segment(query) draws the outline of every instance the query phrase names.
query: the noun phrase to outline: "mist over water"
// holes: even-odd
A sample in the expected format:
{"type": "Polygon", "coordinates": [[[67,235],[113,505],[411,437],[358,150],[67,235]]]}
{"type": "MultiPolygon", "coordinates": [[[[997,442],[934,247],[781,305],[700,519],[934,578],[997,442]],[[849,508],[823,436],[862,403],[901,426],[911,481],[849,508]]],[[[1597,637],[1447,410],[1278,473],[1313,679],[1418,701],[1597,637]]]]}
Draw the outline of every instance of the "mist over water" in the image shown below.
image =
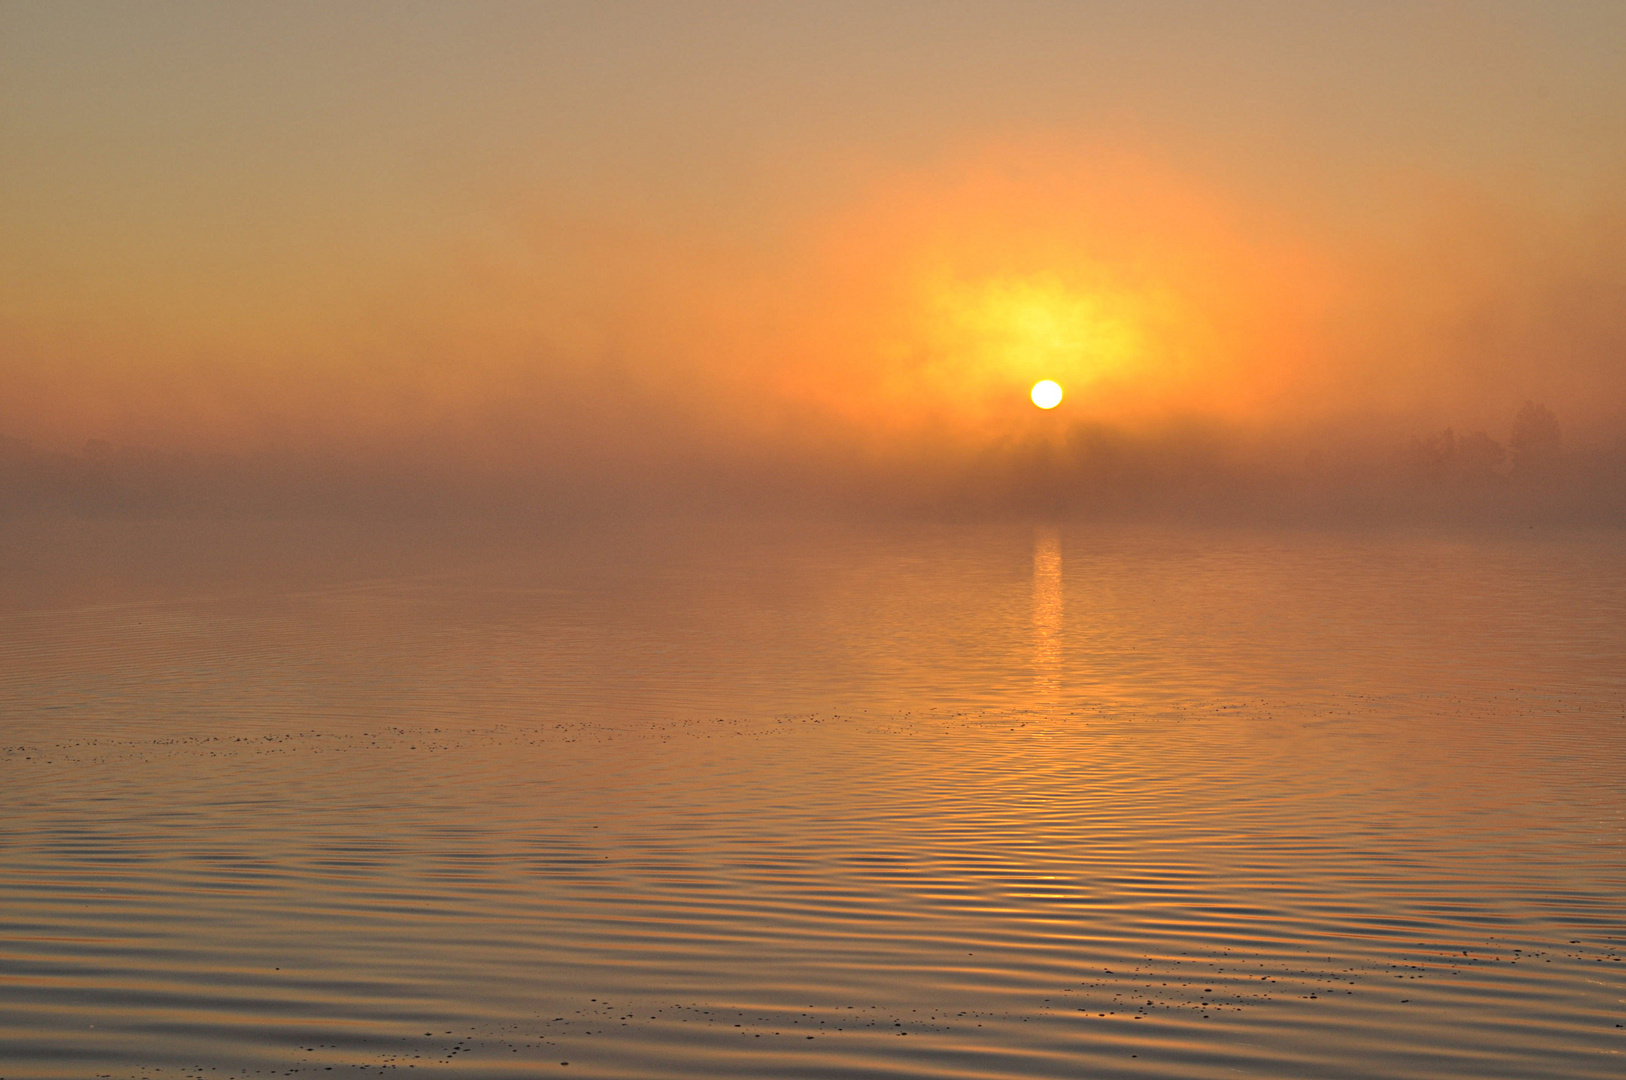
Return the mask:
{"type": "Polygon", "coordinates": [[[51,451],[20,440],[0,441],[0,513],[18,521],[56,517],[351,519],[443,530],[464,519],[501,532],[526,524],[554,531],[583,527],[640,528],[649,519],[802,517],[814,521],[990,520],[1138,521],[1305,526],[1425,523],[1488,526],[1572,527],[1626,522],[1626,440],[1570,436],[1552,408],[1527,401],[1494,434],[1483,429],[1382,427],[1364,433],[1334,426],[1317,431],[1269,434],[1207,422],[1172,423],[1149,431],[1058,418],[1048,430],[1019,432],[976,448],[926,441],[890,456],[874,457],[855,444],[812,458],[766,447],[753,457],[685,451],[583,467],[558,467],[548,458],[500,470],[420,454],[350,457],[295,451],[208,456],[91,442],[79,451],[51,451]]]}
{"type": "Polygon", "coordinates": [[[439,1073],[459,1077],[1618,1077],[1625,1044],[1626,776],[1626,5],[982,2],[393,3],[0,6],[0,1080],[439,1073]],[[1047,411],[1029,393],[1050,380],[1064,392],[1047,411]]]}

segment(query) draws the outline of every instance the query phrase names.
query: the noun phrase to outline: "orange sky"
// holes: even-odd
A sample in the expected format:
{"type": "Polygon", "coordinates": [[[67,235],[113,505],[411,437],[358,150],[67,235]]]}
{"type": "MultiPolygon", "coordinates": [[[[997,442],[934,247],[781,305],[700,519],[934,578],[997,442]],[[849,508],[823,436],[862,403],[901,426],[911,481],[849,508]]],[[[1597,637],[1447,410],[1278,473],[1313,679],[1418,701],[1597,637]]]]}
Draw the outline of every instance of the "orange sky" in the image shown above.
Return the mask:
{"type": "Polygon", "coordinates": [[[0,433],[71,449],[92,438],[164,448],[248,452],[274,445],[345,454],[433,453],[500,469],[633,467],[653,459],[896,457],[1008,444],[1088,420],[1134,431],[1194,419],[1287,435],[1326,425],[1399,433],[1446,425],[1500,430],[1527,397],[1549,402],[1578,435],[1618,423],[1626,375],[1626,232],[1619,199],[1626,173],[1626,10],[1618,6],[1130,5],[296,5],[260,10],[180,6],[6,5],[0,41],[0,433]],[[1026,388],[1048,376],[1069,390],[1053,415],[1032,408],[1026,388]]]}

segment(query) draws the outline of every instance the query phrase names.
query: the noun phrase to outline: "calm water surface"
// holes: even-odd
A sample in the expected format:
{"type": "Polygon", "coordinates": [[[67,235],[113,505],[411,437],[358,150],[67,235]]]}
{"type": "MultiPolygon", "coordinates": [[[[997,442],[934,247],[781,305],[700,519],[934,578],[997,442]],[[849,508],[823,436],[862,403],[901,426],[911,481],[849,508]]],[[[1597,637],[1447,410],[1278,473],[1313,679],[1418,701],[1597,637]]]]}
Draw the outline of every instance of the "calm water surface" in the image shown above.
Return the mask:
{"type": "Polygon", "coordinates": [[[469,529],[427,537],[328,525],[7,524],[0,545],[0,1078],[285,1075],[939,1077],[1621,1077],[1626,1069],[1626,539],[1619,534],[1288,533],[952,526],[881,530],[712,525],[562,537],[469,529]]]}

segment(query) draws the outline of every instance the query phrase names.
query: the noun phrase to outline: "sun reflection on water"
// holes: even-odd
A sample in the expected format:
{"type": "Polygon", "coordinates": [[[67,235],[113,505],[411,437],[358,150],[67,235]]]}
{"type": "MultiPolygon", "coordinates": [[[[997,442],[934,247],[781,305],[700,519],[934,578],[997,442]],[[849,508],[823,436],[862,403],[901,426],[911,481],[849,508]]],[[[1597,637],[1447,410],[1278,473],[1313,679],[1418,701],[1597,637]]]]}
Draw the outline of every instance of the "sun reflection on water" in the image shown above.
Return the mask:
{"type": "Polygon", "coordinates": [[[1064,613],[1061,543],[1059,531],[1055,527],[1041,526],[1035,532],[1033,579],[1033,666],[1035,674],[1035,687],[1041,700],[1049,700],[1059,691],[1064,613]]]}

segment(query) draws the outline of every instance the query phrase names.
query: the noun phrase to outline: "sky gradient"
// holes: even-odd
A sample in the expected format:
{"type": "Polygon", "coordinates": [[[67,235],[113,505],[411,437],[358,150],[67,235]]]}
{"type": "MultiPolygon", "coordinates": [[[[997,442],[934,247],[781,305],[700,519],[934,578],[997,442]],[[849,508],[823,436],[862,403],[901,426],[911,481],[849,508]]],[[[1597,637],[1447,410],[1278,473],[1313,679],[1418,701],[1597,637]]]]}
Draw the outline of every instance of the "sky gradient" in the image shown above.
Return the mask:
{"type": "Polygon", "coordinates": [[[0,13],[0,434],[43,451],[79,453],[89,440],[165,453],[298,456],[400,472],[602,484],[711,482],[720,475],[799,477],[836,489],[1002,460],[1005,476],[1038,447],[1091,440],[1164,449],[1220,440],[1239,456],[1283,464],[1333,444],[1375,456],[1448,426],[1506,441],[1522,402],[1542,402],[1562,420],[1566,446],[1612,446],[1626,428],[1626,66],[1626,9],[1618,5],[982,4],[141,5],[8,3],[0,13]],[[1042,414],[1026,398],[1040,377],[1067,387],[1064,406],[1042,414]]]}

